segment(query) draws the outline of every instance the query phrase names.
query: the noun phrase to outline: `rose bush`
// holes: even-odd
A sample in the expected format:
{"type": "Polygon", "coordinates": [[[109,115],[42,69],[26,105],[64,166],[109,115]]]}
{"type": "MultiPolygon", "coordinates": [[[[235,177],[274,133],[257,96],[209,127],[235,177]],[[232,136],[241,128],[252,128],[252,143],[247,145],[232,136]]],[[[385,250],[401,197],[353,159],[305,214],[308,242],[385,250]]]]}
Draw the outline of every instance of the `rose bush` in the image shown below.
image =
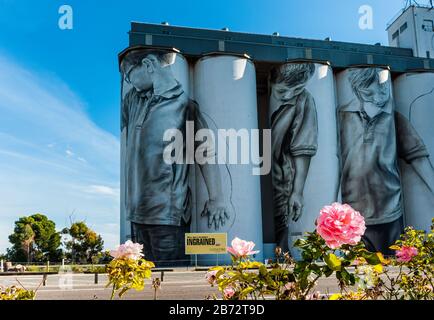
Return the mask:
{"type": "Polygon", "coordinates": [[[430,232],[429,233],[409,227],[406,228],[405,232],[391,249],[396,250],[396,259],[393,264],[400,269],[396,277],[389,276],[389,280],[393,285],[390,291],[390,295],[397,299],[432,300],[434,300],[434,220],[433,218],[430,232]]]}
{"type": "Polygon", "coordinates": [[[258,251],[253,251],[254,243],[236,238],[228,250],[232,257],[232,266],[211,268],[206,276],[208,283],[217,286],[224,300],[263,299],[272,297],[277,300],[301,300],[324,299],[327,295],[322,295],[315,289],[320,278],[335,276],[341,293],[330,295],[330,300],[407,299],[434,299],[433,291],[434,223],[429,234],[409,228],[392,249],[397,251],[397,258],[385,259],[381,253],[368,251],[361,240],[366,228],[363,216],[348,205],[335,203],[322,209],[317,220],[316,231],[309,233],[303,238],[296,241],[295,246],[301,250],[302,261],[295,261],[286,253],[281,264],[281,248],[276,249],[277,259],[268,267],[260,262],[252,261],[249,257],[258,251]],[[392,273],[398,268],[399,272],[397,276],[392,273]]]}
{"type": "Polygon", "coordinates": [[[107,265],[107,271],[109,280],[106,287],[112,286],[111,300],[113,299],[116,292],[119,291],[118,296],[121,298],[128,290],[133,289],[140,291],[144,289],[145,283],[145,279],[150,279],[152,274],[151,269],[155,267],[154,262],[146,261],[143,257],[143,252],[142,254],[143,245],[142,245],[128,241],[109,252],[114,259],[107,265]]]}
{"type": "Polygon", "coordinates": [[[26,290],[25,288],[21,288],[14,286],[8,287],[4,287],[0,286],[0,300],[34,300],[36,296],[36,291],[38,290],[26,290]]]}

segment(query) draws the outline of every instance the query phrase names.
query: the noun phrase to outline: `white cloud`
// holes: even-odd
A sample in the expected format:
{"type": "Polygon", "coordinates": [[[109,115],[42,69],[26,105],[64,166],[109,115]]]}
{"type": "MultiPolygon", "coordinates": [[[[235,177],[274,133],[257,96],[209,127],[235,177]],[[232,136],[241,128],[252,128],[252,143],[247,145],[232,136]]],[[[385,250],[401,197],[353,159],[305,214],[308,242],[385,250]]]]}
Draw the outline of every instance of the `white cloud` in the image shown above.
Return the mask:
{"type": "Polygon", "coordinates": [[[108,186],[96,185],[92,185],[86,188],[85,187],[85,192],[87,192],[91,194],[94,194],[108,196],[112,196],[116,197],[116,198],[120,196],[120,192],[119,189],[112,188],[108,186]]]}
{"type": "Polygon", "coordinates": [[[18,217],[39,212],[43,213],[56,222],[59,229],[69,224],[68,216],[73,212],[76,220],[85,220],[104,236],[106,247],[110,248],[118,243],[119,233],[119,166],[120,150],[119,139],[95,125],[84,111],[84,105],[76,95],[61,81],[52,75],[42,74],[25,68],[0,53],[0,225],[0,253],[5,251],[8,242],[7,238],[14,228],[13,223],[18,217]]]}

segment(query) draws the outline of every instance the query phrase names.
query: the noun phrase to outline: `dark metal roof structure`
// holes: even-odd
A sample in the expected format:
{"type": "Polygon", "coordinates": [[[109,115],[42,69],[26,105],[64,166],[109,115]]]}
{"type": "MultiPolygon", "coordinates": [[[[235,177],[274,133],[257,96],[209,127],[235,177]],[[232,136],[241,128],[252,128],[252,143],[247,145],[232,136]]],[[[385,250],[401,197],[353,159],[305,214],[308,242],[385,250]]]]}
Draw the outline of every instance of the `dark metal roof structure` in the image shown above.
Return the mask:
{"type": "Polygon", "coordinates": [[[393,74],[414,71],[434,71],[434,59],[420,58],[414,57],[411,49],[397,48],[378,45],[372,45],[322,40],[315,40],[287,37],[276,35],[266,35],[243,33],[220,30],[197,29],[193,28],[172,26],[165,24],[152,24],[132,22],[129,34],[129,47],[118,56],[121,61],[124,54],[135,47],[144,47],[178,49],[187,59],[195,60],[205,55],[214,54],[227,54],[248,55],[256,64],[269,65],[289,61],[306,60],[325,63],[329,63],[333,68],[340,69],[358,65],[377,66],[389,67],[393,74]]]}

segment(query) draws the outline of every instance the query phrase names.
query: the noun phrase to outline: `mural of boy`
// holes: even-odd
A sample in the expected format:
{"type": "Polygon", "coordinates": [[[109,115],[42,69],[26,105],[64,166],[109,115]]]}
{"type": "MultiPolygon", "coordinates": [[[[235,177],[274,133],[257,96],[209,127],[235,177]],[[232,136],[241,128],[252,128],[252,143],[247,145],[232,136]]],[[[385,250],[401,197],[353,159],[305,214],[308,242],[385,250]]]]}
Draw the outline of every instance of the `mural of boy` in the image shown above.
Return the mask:
{"type": "MultiPolygon", "coordinates": [[[[189,164],[168,164],[163,160],[164,150],[172,142],[163,139],[166,130],[179,129],[185,136],[186,128],[186,121],[194,121],[196,131],[207,126],[195,103],[189,99],[181,84],[174,77],[171,67],[176,58],[176,53],[154,50],[132,50],[121,61],[121,70],[127,83],[131,84],[132,88],[125,96],[122,102],[121,131],[126,131],[125,152],[125,164],[123,170],[125,185],[125,208],[132,227],[132,240],[144,245],[145,258],[155,262],[157,266],[172,265],[186,258],[184,254],[184,234],[189,231],[190,217],[190,189],[188,185],[189,164]]],[[[217,229],[223,225],[230,216],[223,199],[220,173],[217,165],[203,164],[200,168],[208,190],[209,197],[201,216],[208,216],[208,223],[217,229]]],[[[215,157],[215,154],[208,154],[207,157],[215,157]]]]}
{"type": "Polygon", "coordinates": [[[350,205],[364,216],[367,227],[363,240],[369,251],[380,251],[387,255],[394,254],[389,248],[403,231],[403,218],[401,180],[397,158],[402,158],[413,167],[423,181],[432,191],[434,184],[434,171],[429,160],[429,155],[423,142],[415,130],[404,116],[394,110],[393,101],[391,95],[390,71],[379,68],[353,68],[348,71],[348,81],[353,92],[354,100],[338,107],[338,120],[340,140],[341,162],[341,186],[342,202],[350,205]]]}
{"type": "Polygon", "coordinates": [[[282,252],[289,252],[288,240],[288,227],[291,219],[296,222],[302,215],[304,187],[310,165],[311,158],[316,154],[317,148],[318,128],[316,108],[314,99],[305,87],[315,71],[315,65],[311,63],[293,63],[280,66],[272,71],[270,77],[270,119],[272,139],[272,175],[275,230],[277,246],[281,248],[282,252]]]}

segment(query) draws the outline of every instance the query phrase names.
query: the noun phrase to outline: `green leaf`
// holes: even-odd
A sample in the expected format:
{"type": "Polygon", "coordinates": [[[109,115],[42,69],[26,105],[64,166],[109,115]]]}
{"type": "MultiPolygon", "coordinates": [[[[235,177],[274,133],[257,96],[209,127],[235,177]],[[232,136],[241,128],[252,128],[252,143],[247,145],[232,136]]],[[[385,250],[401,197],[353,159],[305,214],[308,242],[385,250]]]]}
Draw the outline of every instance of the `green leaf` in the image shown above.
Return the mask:
{"type": "Polygon", "coordinates": [[[339,273],[340,273],[340,277],[337,277],[343,280],[346,285],[354,285],[356,280],[354,275],[349,273],[346,269],[342,269],[339,273]]]}
{"type": "Polygon", "coordinates": [[[255,261],[253,262],[249,262],[246,266],[246,268],[251,269],[258,269],[265,265],[259,262],[255,261]]]}
{"type": "Polygon", "coordinates": [[[240,298],[244,298],[245,297],[249,294],[253,292],[255,289],[252,287],[248,287],[244,289],[243,289],[240,294],[240,298]]]}
{"type": "Polygon", "coordinates": [[[259,272],[261,276],[266,276],[268,272],[267,273],[267,268],[263,265],[262,264],[259,268],[259,272]]]}
{"type": "Polygon", "coordinates": [[[317,275],[320,276],[322,275],[322,269],[319,265],[315,264],[312,264],[310,268],[312,271],[313,272],[317,275]]]}
{"type": "Polygon", "coordinates": [[[342,299],[342,295],[340,294],[334,294],[330,296],[329,299],[330,300],[338,300],[342,299]]]}
{"type": "Polygon", "coordinates": [[[302,256],[303,260],[307,261],[311,261],[313,260],[313,256],[311,251],[309,250],[304,251],[302,252],[302,256]]]}
{"type": "Polygon", "coordinates": [[[298,282],[301,289],[304,290],[309,286],[309,281],[308,279],[311,273],[312,272],[308,269],[307,269],[301,273],[298,278],[298,282]]]}
{"type": "Polygon", "coordinates": [[[377,255],[377,253],[366,252],[362,252],[362,256],[364,257],[368,264],[372,265],[376,265],[381,264],[381,259],[379,255],[377,255]]]}
{"type": "Polygon", "coordinates": [[[289,273],[287,275],[287,282],[295,282],[296,280],[295,276],[293,275],[295,274],[289,273]]]}
{"type": "Polygon", "coordinates": [[[304,271],[309,264],[308,262],[304,261],[300,261],[298,262],[297,262],[294,268],[294,273],[300,273],[304,271]]]}
{"type": "Polygon", "coordinates": [[[328,266],[324,266],[323,268],[323,272],[326,277],[330,277],[333,273],[334,271],[330,268],[328,266]]]}
{"type": "Polygon", "coordinates": [[[340,271],[341,269],[341,261],[337,256],[332,253],[331,253],[324,257],[324,261],[327,265],[328,267],[334,271],[340,271]]]}
{"type": "Polygon", "coordinates": [[[294,244],[294,248],[295,247],[301,248],[306,245],[306,243],[307,243],[305,239],[297,239],[294,244]]]}

